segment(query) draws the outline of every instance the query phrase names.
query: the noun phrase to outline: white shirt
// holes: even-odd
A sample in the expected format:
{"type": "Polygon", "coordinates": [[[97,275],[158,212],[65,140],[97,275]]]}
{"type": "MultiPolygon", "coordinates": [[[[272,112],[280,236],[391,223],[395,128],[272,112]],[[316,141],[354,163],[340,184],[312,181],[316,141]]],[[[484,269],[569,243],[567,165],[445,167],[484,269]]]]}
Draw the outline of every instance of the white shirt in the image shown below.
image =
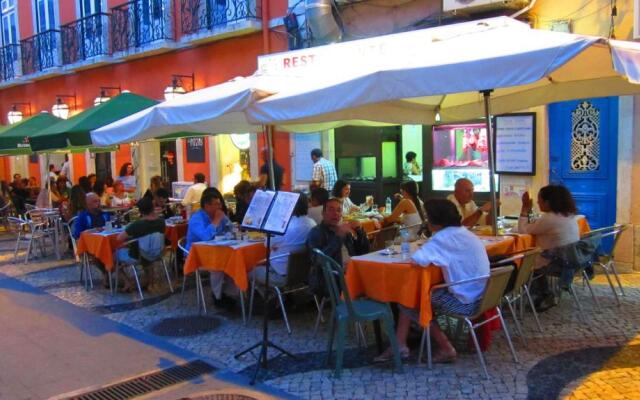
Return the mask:
{"type": "Polygon", "coordinates": [[[534,235],[536,240],[536,246],[544,250],[569,244],[578,241],[580,237],[578,224],[574,215],[565,216],[551,212],[543,214],[543,215],[532,223],[528,223],[527,217],[520,217],[518,223],[518,233],[524,233],[534,235]]]}
{"type": "MultiPolygon", "coordinates": [[[[412,260],[423,267],[433,264],[441,268],[446,284],[490,275],[488,256],[484,244],[477,236],[464,227],[448,227],[434,233],[433,237],[412,255],[412,260]]],[[[479,281],[450,287],[448,289],[462,304],[470,304],[478,300],[483,293],[487,279],[479,281]]]]}
{"type": "Polygon", "coordinates": [[[131,201],[129,197],[125,193],[125,197],[121,198],[118,197],[114,195],[111,197],[110,204],[111,207],[127,207],[131,205],[131,201]]]}
{"type": "Polygon", "coordinates": [[[351,213],[351,210],[355,207],[356,207],[354,203],[351,201],[349,197],[346,197],[341,199],[342,203],[342,214],[345,216],[351,213]]]}
{"type": "MultiPolygon", "coordinates": [[[[454,194],[452,194],[447,197],[447,200],[451,201],[456,207],[459,213],[462,217],[462,222],[468,217],[475,213],[479,208],[473,200],[472,200],[465,204],[461,205],[456,198],[454,194]]],[[[485,218],[484,213],[479,219],[477,223],[481,225],[485,223],[485,218]]]]}
{"type": "Polygon", "coordinates": [[[310,230],[316,226],[316,222],[312,219],[306,216],[292,217],[290,221],[285,235],[274,237],[271,241],[272,247],[277,247],[277,249],[271,252],[271,267],[278,274],[283,276],[287,275],[288,257],[281,257],[273,259],[274,256],[293,252],[304,249],[306,245],[306,241],[310,230]]]}
{"type": "Polygon", "coordinates": [[[208,186],[204,183],[196,183],[188,188],[182,201],[182,204],[185,206],[189,205],[195,202],[199,202],[201,198],[203,192],[208,186]]]}
{"type": "Polygon", "coordinates": [[[69,161],[65,161],[60,171],[60,174],[64,175],[70,182],[72,179],[72,177],[70,175],[70,168],[69,161]]]}
{"type": "Polygon", "coordinates": [[[319,224],[322,222],[323,218],[322,214],[323,206],[319,205],[321,206],[309,207],[308,209],[308,213],[307,215],[317,223],[315,224],[319,224]]]}

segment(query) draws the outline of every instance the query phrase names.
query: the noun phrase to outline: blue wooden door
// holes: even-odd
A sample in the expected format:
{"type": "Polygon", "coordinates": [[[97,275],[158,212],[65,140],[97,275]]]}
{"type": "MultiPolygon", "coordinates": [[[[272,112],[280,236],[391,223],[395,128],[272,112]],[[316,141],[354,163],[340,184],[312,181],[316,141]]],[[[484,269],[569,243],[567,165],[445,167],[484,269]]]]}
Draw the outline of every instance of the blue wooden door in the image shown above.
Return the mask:
{"type": "Polygon", "coordinates": [[[592,229],[615,224],[616,212],[617,147],[618,125],[618,97],[609,97],[549,104],[549,152],[550,166],[549,177],[550,183],[561,183],[568,187],[574,196],[578,209],[578,213],[586,216],[592,229]]]}

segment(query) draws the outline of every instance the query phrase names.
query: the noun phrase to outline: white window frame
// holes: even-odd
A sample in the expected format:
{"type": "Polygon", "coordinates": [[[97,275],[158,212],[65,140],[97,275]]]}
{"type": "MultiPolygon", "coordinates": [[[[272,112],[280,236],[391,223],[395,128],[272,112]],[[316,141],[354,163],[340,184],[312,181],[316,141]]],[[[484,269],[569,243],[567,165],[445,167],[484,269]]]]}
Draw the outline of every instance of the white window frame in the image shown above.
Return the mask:
{"type": "Polygon", "coordinates": [[[0,25],[0,44],[3,46],[10,44],[18,44],[20,36],[19,32],[18,15],[17,0],[0,0],[0,12],[1,16],[0,25]],[[9,39],[8,44],[5,40],[4,33],[4,28],[5,22],[9,21],[13,15],[13,22],[15,26],[15,37],[9,39]],[[7,5],[12,1],[13,5],[7,5]]]}
{"type": "Polygon", "coordinates": [[[32,8],[33,12],[32,17],[33,20],[34,34],[42,33],[48,30],[54,29],[58,29],[59,25],[59,1],[57,0],[32,0],[32,8]],[[45,8],[46,20],[47,21],[45,30],[40,30],[38,14],[38,3],[41,1],[47,3],[51,2],[53,5],[53,26],[49,26],[49,21],[50,19],[48,3],[45,8]]]}
{"type": "MultiPolygon", "coordinates": [[[[100,8],[99,10],[91,10],[91,12],[83,15],[82,10],[83,12],[83,6],[84,0],[77,0],[76,5],[76,15],[77,19],[79,19],[95,14],[103,12],[106,10],[105,4],[105,0],[100,0],[100,5],[99,3],[100,8]]],[[[91,8],[93,9],[94,5],[94,0],[92,0],[91,3],[91,8]]]]}

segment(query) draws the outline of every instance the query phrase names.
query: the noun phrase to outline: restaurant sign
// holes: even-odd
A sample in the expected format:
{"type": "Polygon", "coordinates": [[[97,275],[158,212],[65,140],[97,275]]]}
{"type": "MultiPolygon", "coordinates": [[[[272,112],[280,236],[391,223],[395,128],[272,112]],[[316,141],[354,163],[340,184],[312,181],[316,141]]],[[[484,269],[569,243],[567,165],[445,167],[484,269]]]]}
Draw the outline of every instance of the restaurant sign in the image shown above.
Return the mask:
{"type": "Polygon", "coordinates": [[[204,137],[192,137],[187,139],[186,138],[187,148],[187,162],[200,163],[205,163],[205,158],[204,137]]]}

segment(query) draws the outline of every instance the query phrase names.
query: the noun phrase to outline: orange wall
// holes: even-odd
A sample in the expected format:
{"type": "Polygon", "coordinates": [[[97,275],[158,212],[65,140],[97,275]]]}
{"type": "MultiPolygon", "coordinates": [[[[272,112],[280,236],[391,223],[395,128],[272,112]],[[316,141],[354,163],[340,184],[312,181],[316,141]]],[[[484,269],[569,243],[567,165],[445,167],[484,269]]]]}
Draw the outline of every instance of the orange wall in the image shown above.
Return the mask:
{"type": "Polygon", "coordinates": [[[206,181],[209,185],[211,182],[210,169],[210,163],[209,142],[210,138],[205,137],[204,143],[205,153],[205,162],[199,163],[187,162],[187,145],[186,140],[182,141],[183,145],[184,163],[184,181],[193,181],[193,177],[195,173],[199,172],[204,174],[206,178],[206,181]]]}
{"type": "Polygon", "coordinates": [[[1,157],[2,161],[0,164],[0,175],[2,180],[9,182],[12,180],[10,168],[10,158],[5,156],[6,157],[1,157]]]}
{"type": "Polygon", "coordinates": [[[130,145],[124,144],[119,146],[118,150],[116,150],[115,155],[115,164],[117,165],[112,165],[112,171],[114,178],[118,177],[121,166],[127,162],[131,163],[132,161],[130,145]]]}
{"type": "Polygon", "coordinates": [[[39,185],[41,180],[40,177],[39,163],[37,162],[34,163],[30,162],[28,164],[29,177],[27,178],[34,177],[35,177],[38,184],[39,185]]]}
{"type": "Polygon", "coordinates": [[[77,185],[78,179],[82,176],[86,176],[86,166],[85,157],[83,153],[72,153],[73,171],[73,175],[74,179],[72,183],[77,185]]]}
{"type": "MultiPolygon", "coordinates": [[[[292,182],[291,175],[290,136],[288,132],[279,132],[275,131],[273,135],[274,159],[278,164],[284,168],[283,182],[282,187],[283,190],[291,190],[291,184],[292,182]]],[[[263,165],[264,161],[262,157],[261,151],[266,145],[266,135],[264,132],[258,134],[259,168],[263,165]]]]}

